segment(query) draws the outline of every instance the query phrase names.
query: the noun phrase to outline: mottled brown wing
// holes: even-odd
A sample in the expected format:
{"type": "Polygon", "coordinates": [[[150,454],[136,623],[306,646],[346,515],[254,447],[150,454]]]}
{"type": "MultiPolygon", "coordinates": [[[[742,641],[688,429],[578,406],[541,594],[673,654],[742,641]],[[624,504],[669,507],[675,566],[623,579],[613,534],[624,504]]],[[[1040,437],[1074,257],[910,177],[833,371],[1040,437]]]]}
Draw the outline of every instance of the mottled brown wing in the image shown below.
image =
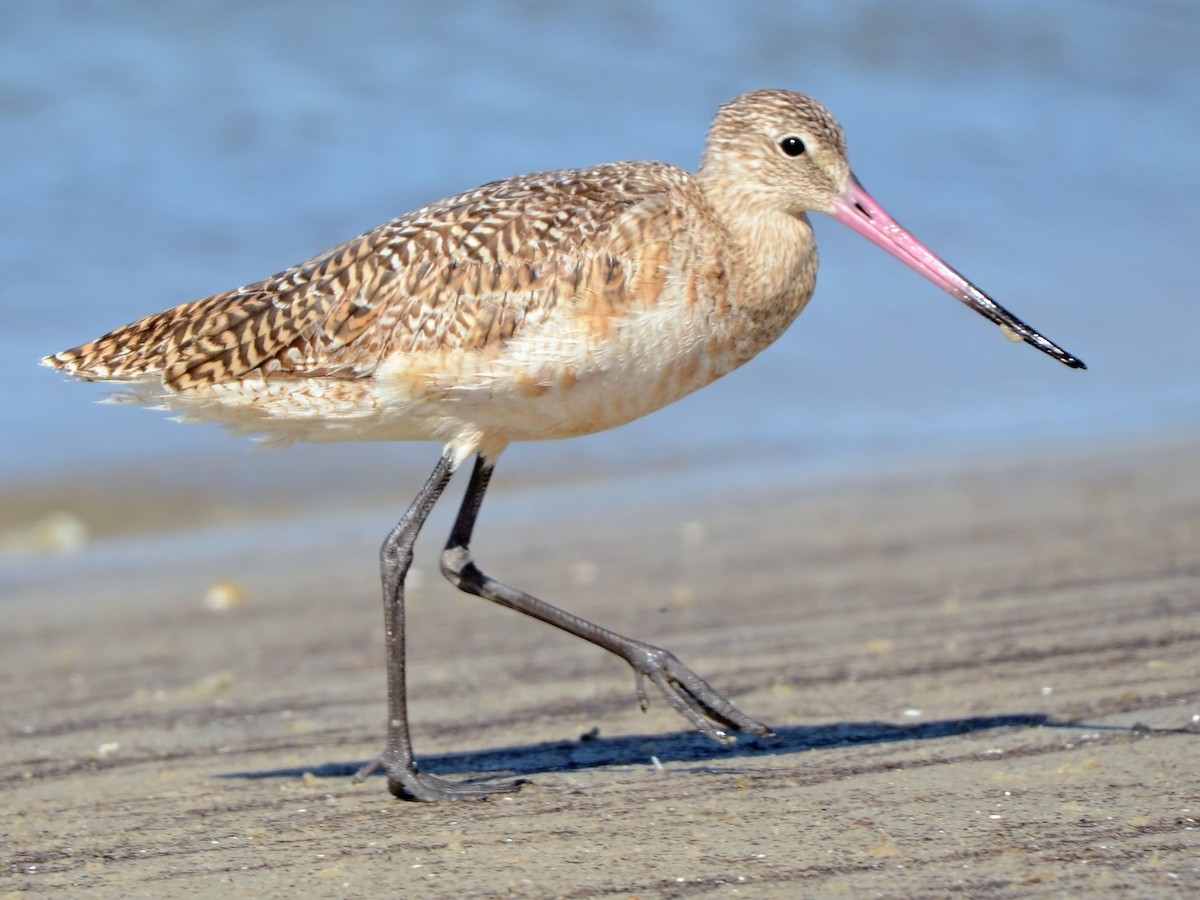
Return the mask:
{"type": "Polygon", "coordinates": [[[370,374],[388,353],[500,346],[524,325],[583,295],[608,303],[643,269],[640,282],[662,284],[665,248],[660,241],[646,242],[645,221],[663,215],[671,185],[689,181],[685,173],[663,164],[626,164],[529,176],[492,184],[404,216],[307,262],[259,283],[177,307],[123,327],[89,344],[46,360],[82,378],[128,381],[158,374],[171,389],[232,381],[258,372],[269,377],[359,378],[370,374]]]}
{"type": "Polygon", "coordinates": [[[44,362],[82,378],[93,380],[132,381],[159,374],[173,388],[224,381],[244,376],[314,335],[327,323],[323,341],[330,347],[354,340],[371,322],[342,286],[370,259],[372,233],[262,282],[175,307],[123,326],[88,344],[46,358],[44,362]]]}
{"type": "Polygon", "coordinates": [[[200,384],[230,382],[256,372],[284,375],[354,378],[367,373],[347,351],[377,324],[384,270],[377,270],[378,232],[372,232],[266,281],[178,309],[179,318],[197,318],[200,322],[161,352],[164,383],[177,390],[200,384]]]}

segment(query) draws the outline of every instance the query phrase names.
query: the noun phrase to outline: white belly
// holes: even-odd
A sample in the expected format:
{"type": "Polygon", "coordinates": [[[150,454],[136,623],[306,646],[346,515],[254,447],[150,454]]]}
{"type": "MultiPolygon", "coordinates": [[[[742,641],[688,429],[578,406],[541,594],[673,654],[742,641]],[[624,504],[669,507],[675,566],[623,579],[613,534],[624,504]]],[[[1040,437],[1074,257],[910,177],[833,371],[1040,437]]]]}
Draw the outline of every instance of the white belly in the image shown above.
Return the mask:
{"type": "Polygon", "coordinates": [[[688,311],[672,303],[630,316],[605,320],[601,331],[587,328],[577,319],[559,319],[519,337],[493,353],[460,351],[438,357],[394,355],[375,373],[379,436],[409,439],[414,427],[430,438],[471,445],[470,450],[514,441],[562,438],[606,430],[642,417],[710,383],[735,365],[714,336],[703,310],[688,311]]]}

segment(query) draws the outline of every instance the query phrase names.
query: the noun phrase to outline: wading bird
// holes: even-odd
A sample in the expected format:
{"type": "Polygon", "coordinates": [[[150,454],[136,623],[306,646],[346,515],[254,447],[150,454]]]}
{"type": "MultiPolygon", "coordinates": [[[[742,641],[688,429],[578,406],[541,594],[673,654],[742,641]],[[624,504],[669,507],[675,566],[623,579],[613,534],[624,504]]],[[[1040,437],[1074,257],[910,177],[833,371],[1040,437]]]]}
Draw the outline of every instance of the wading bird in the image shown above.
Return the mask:
{"type": "Polygon", "coordinates": [[[765,737],[771,730],[742,712],[667,651],[597,626],[485,575],[471,559],[471,535],[496,462],[510,442],[581,436],[622,425],[672,403],[744,364],[781,336],[813,294],[818,260],[808,212],[827,213],[877,244],[1004,330],[1072,368],[1085,366],[1005,310],[913,238],[872,199],[850,171],[842,129],[827,109],[806,95],[762,89],[721,105],[713,121],[698,174],[659,162],[625,162],[511,178],[419,209],[264,281],[148,316],[83,346],[47,357],[42,362],[84,380],[123,382],[131,399],[279,440],[434,440],[445,448],[433,472],[381,548],[389,705],[386,748],[360,775],[383,769],[393,794],[424,800],[475,798],[513,789],[515,784],[453,783],[417,769],[411,748],[405,689],[404,585],[417,534],[456,469],[474,456],[473,472],[440,564],[455,586],[549,623],[626,659],[637,675],[639,698],[647,678],[697,730],[728,743],[727,728],[765,737]]]}

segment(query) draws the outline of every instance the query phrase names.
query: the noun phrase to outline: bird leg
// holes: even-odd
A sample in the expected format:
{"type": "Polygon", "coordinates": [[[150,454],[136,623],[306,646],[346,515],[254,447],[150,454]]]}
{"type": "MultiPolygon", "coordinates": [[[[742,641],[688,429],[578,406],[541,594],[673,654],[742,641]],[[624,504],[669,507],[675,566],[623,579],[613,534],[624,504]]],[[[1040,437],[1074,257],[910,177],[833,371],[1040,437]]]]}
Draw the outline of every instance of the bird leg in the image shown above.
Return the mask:
{"type": "Polygon", "coordinates": [[[426,519],[455,471],[455,461],[448,455],[443,455],[429,478],[402,518],[383,543],[380,555],[386,630],[388,695],[388,724],[386,745],[381,755],[357,772],[356,779],[360,781],[381,769],[387,773],[389,791],[396,796],[426,801],[477,799],[491,794],[515,790],[520,783],[486,785],[454,783],[419,770],[414,761],[407,714],[406,691],[404,591],[406,576],[413,560],[413,546],[426,519]]]}
{"type": "Polygon", "coordinates": [[[768,727],[744,714],[668,651],[662,648],[617,634],[491,578],[475,565],[469,549],[469,544],[480,507],[494,469],[493,465],[479,455],[451,535],[442,555],[442,573],[459,589],[482,597],[540,620],[596,644],[627,661],[635,671],[638,698],[643,710],[647,705],[642,679],[647,678],[661,691],[673,708],[691,722],[698,731],[722,743],[732,743],[733,739],[718,725],[760,736],[774,735],[768,727]]]}

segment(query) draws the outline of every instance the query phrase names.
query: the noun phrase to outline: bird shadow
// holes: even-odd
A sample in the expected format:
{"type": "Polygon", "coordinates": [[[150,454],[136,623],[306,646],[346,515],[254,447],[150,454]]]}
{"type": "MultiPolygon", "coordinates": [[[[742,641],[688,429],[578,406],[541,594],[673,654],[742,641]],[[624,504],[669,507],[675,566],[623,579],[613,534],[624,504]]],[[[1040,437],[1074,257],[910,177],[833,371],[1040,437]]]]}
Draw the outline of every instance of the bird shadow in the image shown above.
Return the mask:
{"type": "MultiPolygon", "coordinates": [[[[949,719],[923,723],[899,724],[877,721],[782,727],[774,738],[741,738],[732,746],[720,745],[697,733],[643,734],[603,737],[594,731],[576,740],[553,741],[420,757],[421,768],[444,775],[503,776],[521,776],[623,765],[699,764],[705,772],[737,773],[743,770],[732,762],[741,759],[781,756],[826,749],[906,741],[929,740],[1002,728],[1080,727],[1078,723],[1058,722],[1039,714],[1013,714],[949,719]]],[[[250,780],[297,777],[307,774],[320,777],[350,777],[362,767],[363,762],[329,762],[320,765],[225,773],[218,777],[250,780]]]]}

